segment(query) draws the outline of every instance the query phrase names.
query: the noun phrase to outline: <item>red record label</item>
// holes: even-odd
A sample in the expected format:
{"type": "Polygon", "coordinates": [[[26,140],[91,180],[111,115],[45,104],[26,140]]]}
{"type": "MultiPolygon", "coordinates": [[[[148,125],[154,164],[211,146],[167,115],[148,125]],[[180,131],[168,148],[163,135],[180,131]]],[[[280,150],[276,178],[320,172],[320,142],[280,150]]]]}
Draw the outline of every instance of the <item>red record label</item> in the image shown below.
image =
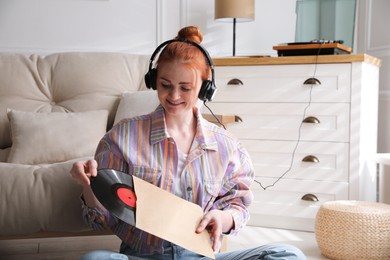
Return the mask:
{"type": "Polygon", "coordinates": [[[136,217],[135,215],[137,200],[136,194],[134,190],[134,185],[132,176],[126,173],[110,169],[99,169],[97,176],[91,178],[91,187],[95,195],[102,205],[115,216],[119,219],[133,226],[136,226],[136,217]]]}
{"type": "Polygon", "coordinates": [[[117,189],[117,195],[120,200],[126,205],[130,207],[135,208],[136,206],[136,196],[133,190],[123,187],[121,187],[117,189]]]}

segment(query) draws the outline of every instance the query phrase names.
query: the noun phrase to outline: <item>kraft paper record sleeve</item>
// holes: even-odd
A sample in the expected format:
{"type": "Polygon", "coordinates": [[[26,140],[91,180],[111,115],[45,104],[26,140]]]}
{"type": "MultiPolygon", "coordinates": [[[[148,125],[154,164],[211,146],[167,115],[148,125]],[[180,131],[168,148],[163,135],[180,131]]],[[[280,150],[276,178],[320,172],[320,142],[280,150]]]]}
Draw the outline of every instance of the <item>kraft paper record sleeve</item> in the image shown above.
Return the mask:
{"type": "Polygon", "coordinates": [[[205,230],[198,235],[195,231],[198,225],[203,216],[203,210],[199,205],[192,203],[159,188],[137,177],[122,172],[109,169],[99,169],[97,177],[91,178],[91,186],[95,195],[102,204],[108,210],[118,218],[142,230],[196,253],[215,259],[214,253],[212,247],[209,233],[205,230]]]}

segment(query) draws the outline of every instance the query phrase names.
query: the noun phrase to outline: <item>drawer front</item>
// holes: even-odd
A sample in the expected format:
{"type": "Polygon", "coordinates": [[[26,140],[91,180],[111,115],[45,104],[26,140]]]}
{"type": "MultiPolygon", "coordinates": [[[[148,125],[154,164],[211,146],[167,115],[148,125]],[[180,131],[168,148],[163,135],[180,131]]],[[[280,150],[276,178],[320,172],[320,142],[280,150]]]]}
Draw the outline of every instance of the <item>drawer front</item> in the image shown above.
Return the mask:
{"type": "Polygon", "coordinates": [[[270,178],[276,178],[291,179],[335,181],[347,182],[349,178],[348,174],[349,170],[349,144],[345,143],[309,142],[299,142],[298,146],[296,141],[270,141],[248,140],[241,141],[248,151],[251,157],[255,170],[258,181],[265,185],[269,185],[270,178]]]}
{"type": "MultiPolygon", "coordinates": [[[[248,225],[273,227],[309,231],[314,231],[314,223],[317,212],[320,206],[326,201],[341,200],[348,199],[348,183],[342,182],[312,181],[304,180],[281,180],[278,184],[271,188],[264,190],[254,183],[252,187],[254,195],[254,200],[249,209],[251,217],[248,225]],[[319,201],[308,201],[301,198],[308,194],[313,194],[319,201]]],[[[269,183],[274,182],[271,179],[269,183]]]]}
{"type": "Polygon", "coordinates": [[[283,65],[261,66],[221,66],[215,68],[216,84],[218,90],[215,97],[215,102],[308,102],[311,97],[312,102],[350,102],[351,64],[325,64],[313,65],[283,65]],[[304,84],[305,80],[314,77],[322,83],[317,85],[304,84]],[[235,78],[240,79],[244,85],[229,85],[228,82],[235,78]]]}
{"type": "MultiPolygon", "coordinates": [[[[349,103],[311,103],[310,105],[301,103],[216,103],[212,102],[208,104],[214,113],[226,115],[238,115],[242,120],[242,122],[232,123],[227,125],[228,130],[242,140],[247,139],[280,140],[294,140],[298,139],[299,133],[301,141],[316,141],[349,142],[349,103]],[[313,117],[311,122],[301,124],[304,118],[304,113],[306,118],[313,117]]],[[[202,111],[206,112],[205,107],[202,111]]]]}

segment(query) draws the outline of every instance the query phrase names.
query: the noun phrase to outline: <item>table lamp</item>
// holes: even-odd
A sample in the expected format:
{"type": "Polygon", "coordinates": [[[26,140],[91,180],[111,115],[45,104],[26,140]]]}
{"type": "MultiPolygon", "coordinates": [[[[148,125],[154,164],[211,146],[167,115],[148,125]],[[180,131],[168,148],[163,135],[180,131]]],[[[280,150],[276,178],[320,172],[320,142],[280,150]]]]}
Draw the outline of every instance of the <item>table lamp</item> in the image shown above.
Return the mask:
{"type": "Polygon", "coordinates": [[[223,22],[233,22],[233,56],[235,56],[236,26],[236,22],[249,22],[254,20],[255,16],[254,12],[255,8],[254,0],[215,0],[215,20],[223,22]]]}

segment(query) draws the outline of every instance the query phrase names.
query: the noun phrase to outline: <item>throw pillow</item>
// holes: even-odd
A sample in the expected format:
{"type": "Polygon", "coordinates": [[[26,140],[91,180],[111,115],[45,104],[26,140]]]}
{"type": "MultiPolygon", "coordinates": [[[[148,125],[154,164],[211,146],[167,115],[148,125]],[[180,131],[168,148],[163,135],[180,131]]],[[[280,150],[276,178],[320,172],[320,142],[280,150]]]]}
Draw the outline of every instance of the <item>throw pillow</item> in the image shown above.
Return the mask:
{"type": "Polygon", "coordinates": [[[60,162],[87,156],[93,156],[98,143],[106,131],[108,115],[108,111],[105,110],[69,113],[56,112],[46,113],[23,112],[9,109],[7,114],[9,119],[12,142],[12,146],[8,158],[7,162],[11,163],[30,164],[40,164],[60,162]]]}
{"type": "Polygon", "coordinates": [[[157,92],[155,91],[147,90],[145,91],[140,91],[130,92],[128,91],[123,93],[118,107],[114,122],[114,124],[125,118],[130,118],[142,115],[147,114],[154,111],[160,103],[158,99],[157,92]]]}
{"type": "Polygon", "coordinates": [[[10,149],[11,148],[7,148],[5,149],[0,149],[0,162],[6,162],[7,160],[10,149]]]}

